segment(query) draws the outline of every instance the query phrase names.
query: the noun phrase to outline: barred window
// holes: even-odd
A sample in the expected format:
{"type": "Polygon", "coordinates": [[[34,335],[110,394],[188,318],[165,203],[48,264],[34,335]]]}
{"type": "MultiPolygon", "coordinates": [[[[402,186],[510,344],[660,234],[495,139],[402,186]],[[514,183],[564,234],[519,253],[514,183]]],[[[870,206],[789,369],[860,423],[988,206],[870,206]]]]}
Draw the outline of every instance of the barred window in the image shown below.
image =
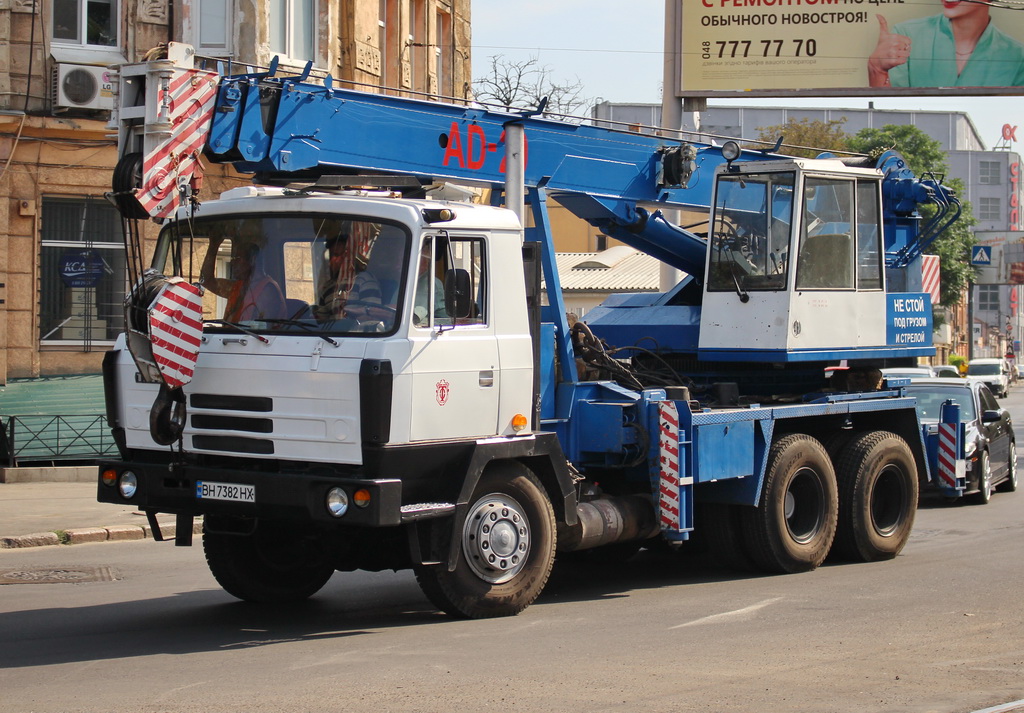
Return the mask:
{"type": "Polygon", "coordinates": [[[1001,199],[997,197],[981,197],[978,201],[978,219],[985,221],[996,221],[1001,219],[1001,199]]]}
{"type": "Polygon", "coordinates": [[[978,302],[977,307],[979,311],[999,311],[999,285],[989,285],[983,284],[978,286],[978,302]]]}
{"type": "Polygon", "coordinates": [[[980,161],[979,166],[979,184],[997,185],[1001,184],[1001,163],[997,161],[980,161]]]}
{"type": "Polygon", "coordinates": [[[44,197],[42,201],[41,223],[40,292],[40,340],[47,343],[58,342],[83,346],[88,352],[93,341],[111,342],[123,328],[123,302],[126,286],[126,268],[119,216],[113,206],[100,197],[44,197]]]}

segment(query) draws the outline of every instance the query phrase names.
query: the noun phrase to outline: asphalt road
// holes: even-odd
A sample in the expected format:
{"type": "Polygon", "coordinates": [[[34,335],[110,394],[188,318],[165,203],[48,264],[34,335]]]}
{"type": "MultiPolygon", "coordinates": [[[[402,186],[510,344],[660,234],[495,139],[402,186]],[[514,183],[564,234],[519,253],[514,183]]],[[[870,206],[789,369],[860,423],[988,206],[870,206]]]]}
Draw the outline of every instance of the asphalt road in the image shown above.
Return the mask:
{"type": "MultiPolygon", "coordinates": [[[[201,550],[148,541],[0,551],[0,571],[20,571],[33,583],[0,585],[0,711],[71,712],[430,711],[673,711],[834,711],[967,712],[1024,699],[1024,493],[997,493],[988,506],[927,505],[919,511],[913,537],[900,558],[885,563],[827,566],[806,575],[750,576],[716,570],[693,558],[647,553],[624,565],[607,566],[560,563],[543,597],[517,618],[457,622],[434,612],[408,572],[339,574],[304,607],[268,608],[238,603],[218,588],[206,569],[201,550]],[[62,583],[42,583],[47,575],[62,583]]],[[[1003,402],[1024,425],[1024,385],[1003,402]]]]}

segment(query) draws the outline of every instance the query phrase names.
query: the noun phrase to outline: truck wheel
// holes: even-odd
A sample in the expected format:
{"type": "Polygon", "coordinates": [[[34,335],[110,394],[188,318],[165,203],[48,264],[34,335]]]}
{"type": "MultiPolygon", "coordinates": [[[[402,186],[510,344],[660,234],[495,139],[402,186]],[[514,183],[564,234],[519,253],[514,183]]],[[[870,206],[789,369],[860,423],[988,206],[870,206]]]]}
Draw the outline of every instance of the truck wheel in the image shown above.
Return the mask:
{"type": "Polygon", "coordinates": [[[1017,466],[1017,456],[1015,443],[1011,442],[1009,446],[1009,450],[1007,478],[996,488],[1004,492],[1013,492],[1017,490],[1018,483],[1017,466]]]}
{"type": "Polygon", "coordinates": [[[284,603],[304,600],[316,593],[325,585],[335,570],[320,556],[317,547],[310,547],[308,540],[291,532],[284,526],[261,523],[252,534],[243,535],[218,532],[216,520],[208,517],[204,527],[203,542],[204,553],[211,573],[225,591],[242,600],[260,603],[284,603]]]}
{"type": "Polygon", "coordinates": [[[971,496],[971,502],[975,504],[984,505],[990,503],[993,488],[992,487],[991,466],[988,452],[983,450],[978,459],[978,492],[971,496]]]}
{"type": "MultiPolygon", "coordinates": [[[[555,521],[553,509],[540,483],[528,469],[517,463],[500,463],[489,468],[478,484],[461,531],[455,534],[460,544],[456,566],[453,572],[444,564],[417,567],[417,579],[423,591],[435,606],[452,616],[474,619],[518,614],[535,600],[546,584],[555,558],[555,521]]],[[[443,536],[437,543],[446,552],[448,543],[443,536]]]]}
{"type": "Polygon", "coordinates": [[[837,476],[839,491],[839,516],[833,552],[842,559],[867,562],[893,558],[902,550],[910,535],[915,517],[918,498],[917,470],[913,455],[906,441],[898,435],[884,431],[867,432],[851,442],[842,452],[837,462],[837,476]]]}
{"type": "Polygon", "coordinates": [[[757,508],[744,508],[740,510],[747,549],[755,565],[765,571],[785,573],[808,571],[817,567],[828,554],[835,533],[837,518],[837,487],[832,463],[822,444],[812,437],[804,434],[788,434],[772,445],[760,503],[757,508]]]}
{"type": "Polygon", "coordinates": [[[718,503],[696,503],[697,532],[704,537],[707,544],[710,558],[713,563],[724,568],[742,571],[751,571],[755,568],[748,554],[741,531],[739,510],[742,506],[718,503]]]}

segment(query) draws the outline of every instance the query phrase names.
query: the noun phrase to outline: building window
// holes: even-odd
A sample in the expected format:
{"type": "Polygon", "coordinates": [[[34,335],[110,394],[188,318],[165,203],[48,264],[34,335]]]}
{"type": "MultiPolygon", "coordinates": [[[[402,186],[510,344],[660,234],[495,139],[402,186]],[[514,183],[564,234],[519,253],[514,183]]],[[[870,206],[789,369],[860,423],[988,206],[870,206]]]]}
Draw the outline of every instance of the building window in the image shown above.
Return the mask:
{"type": "Polygon", "coordinates": [[[978,285],[978,300],[977,307],[979,311],[991,311],[998,312],[1000,307],[999,300],[999,285],[984,285],[978,285]]]}
{"type": "Polygon", "coordinates": [[[410,17],[411,26],[409,36],[411,88],[416,91],[423,92],[429,92],[430,90],[427,79],[428,36],[427,27],[426,4],[425,0],[412,0],[410,8],[411,18],[410,17]]]}
{"type": "Polygon", "coordinates": [[[54,42],[59,43],[113,47],[118,45],[117,29],[119,24],[118,5],[114,0],[53,0],[52,35],[54,42]]]}
{"type": "Polygon", "coordinates": [[[41,223],[40,294],[40,341],[45,342],[72,342],[85,345],[86,351],[93,341],[111,342],[123,329],[123,302],[126,285],[126,271],[120,219],[114,207],[100,197],[43,197],[41,223]]]}
{"type": "Polygon", "coordinates": [[[1001,163],[997,161],[983,161],[979,163],[979,184],[997,185],[1001,184],[1001,163]]]}
{"type": "Polygon", "coordinates": [[[1001,219],[1001,199],[997,197],[980,197],[978,201],[979,210],[978,213],[978,219],[984,221],[997,221],[1001,219]]]}
{"type": "Polygon", "coordinates": [[[454,97],[452,74],[452,28],[451,15],[446,11],[438,10],[436,18],[436,41],[435,58],[436,66],[435,70],[438,84],[438,94],[443,97],[454,97]]]}
{"type": "Polygon", "coordinates": [[[232,26],[233,16],[233,0],[199,0],[198,21],[195,32],[197,39],[195,43],[200,54],[213,55],[229,55],[231,51],[231,38],[229,30],[232,26]]]}
{"type": "Polygon", "coordinates": [[[315,59],[314,54],[315,18],[314,0],[269,0],[270,18],[270,48],[273,52],[294,60],[307,61],[315,59]]]}

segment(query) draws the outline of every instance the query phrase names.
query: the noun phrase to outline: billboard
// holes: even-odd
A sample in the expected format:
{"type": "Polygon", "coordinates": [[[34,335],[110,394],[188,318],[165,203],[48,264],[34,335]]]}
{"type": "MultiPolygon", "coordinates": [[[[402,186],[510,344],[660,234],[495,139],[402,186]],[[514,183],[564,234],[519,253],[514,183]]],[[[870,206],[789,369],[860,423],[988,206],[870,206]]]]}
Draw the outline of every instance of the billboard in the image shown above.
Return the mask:
{"type": "Polygon", "coordinates": [[[983,0],[680,0],[678,96],[827,96],[900,94],[1024,94],[1024,13],[983,0]]]}

